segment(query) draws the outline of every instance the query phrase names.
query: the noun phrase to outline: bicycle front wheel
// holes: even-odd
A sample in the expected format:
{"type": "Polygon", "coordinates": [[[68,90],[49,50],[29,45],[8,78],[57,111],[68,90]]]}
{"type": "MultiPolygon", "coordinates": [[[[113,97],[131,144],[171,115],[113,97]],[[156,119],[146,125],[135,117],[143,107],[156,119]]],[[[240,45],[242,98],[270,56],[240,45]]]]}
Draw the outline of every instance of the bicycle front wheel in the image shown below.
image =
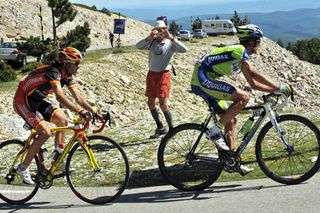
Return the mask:
{"type": "Polygon", "coordinates": [[[158,150],[158,160],[159,168],[163,176],[170,184],[179,189],[187,191],[195,191],[202,190],[210,186],[218,178],[223,168],[219,162],[219,153],[212,141],[207,139],[204,134],[205,131],[203,126],[198,124],[190,124],[186,124],[180,125],[171,130],[161,141],[158,150]],[[199,141],[193,152],[193,148],[197,140],[199,141]]]}
{"type": "Polygon", "coordinates": [[[262,129],[257,139],[256,150],[256,155],[259,166],[266,175],[277,182],[285,184],[298,184],[310,178],[319,170],[320,162],[320,132],[316,125],[306,118],[296,115],[282,115],[277,119],[282,131],[285,133],[285,138],[290,147],[288,148],[281,142],[280,138],[270,122],[267,123],[262,129]]]}
{"type": "Polygon", "coordinates": [[[88,157],[88,153],[81,147],[79,143],[73,147],[67,159],[66,165],[67,181],[73,192],[81,199],[86,202],[93,204],[104,204],[113,200],[122,194],[128,183],[129,179],[129,164],[127,156],[121,147],[114,141],[110,138],[102,136],[88,136],[88,146],[93,154],[93,158],[97,166],[93,166],[88,157]],[[70,170],[71,167],[73,171],[70,170]]]}
{"type": "MultiPolygon", "coordinates": [[[[16,172],[16,168],[18,164],[22,162],[25,156],[25,155],[21,156],[15,164],[14,163],[15,158],[23,146],[22,142],[18,140],[10,140],[0,143],[0,198],[6,202],[11,204],[18,205],[22,204],[28,201],[35,195],[39,188],[39,184],[33,185],[28,185],[24,184],[22,179],[16,172]]],[[[37,158],[34,158],[31,163],[29,167],[30,172],[32,177],[35,177],[38,171],[39,165],[37,158]]]]}

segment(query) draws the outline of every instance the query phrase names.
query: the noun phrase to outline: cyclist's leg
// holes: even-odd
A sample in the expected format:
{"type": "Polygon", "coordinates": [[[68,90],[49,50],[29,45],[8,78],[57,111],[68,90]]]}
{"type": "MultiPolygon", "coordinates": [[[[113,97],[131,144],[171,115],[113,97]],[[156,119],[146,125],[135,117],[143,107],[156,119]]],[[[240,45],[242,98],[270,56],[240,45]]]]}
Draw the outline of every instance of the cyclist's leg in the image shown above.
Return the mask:
{"type": "Polygon", "coordinates": [[[46,123],[41,121],[35,128],[38,136],[30,146],[27,154],[21,166],[24,168],[27,168],[30,164],[36,153],[38,153],[41,147],[47,139],[51,136],[51,132],[49,127],[46,123]]]}
{"type": "Polygon", "coordinates": [[[27,168],[30,164],[35,155],[39,150],[43,143],[51,136],[51,132],[49,127],[43,122],[43,118],[41,114],[34,109],[36,108],[30,108],[29,106],[31,105],[35,107],[40,104],[37,103],[35,104],[29,101],[29,102],[28,106],[25,102],[25,98],[22,95],[18,93],[18,96],[15,97],[14,106],[14,107],[16,111],[30,126],[36,130],[38,136],[37,137],[31,145],[25,158],[21,166],[25,168],[27,168]]]}

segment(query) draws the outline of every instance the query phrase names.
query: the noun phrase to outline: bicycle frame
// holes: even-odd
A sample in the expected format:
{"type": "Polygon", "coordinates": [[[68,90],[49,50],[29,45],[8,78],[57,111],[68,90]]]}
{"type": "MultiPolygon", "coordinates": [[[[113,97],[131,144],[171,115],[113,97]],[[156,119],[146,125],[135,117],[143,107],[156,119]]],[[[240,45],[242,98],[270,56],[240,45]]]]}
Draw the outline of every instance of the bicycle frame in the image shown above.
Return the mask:
{"type": "MultiPolygon", "coordinates": [[[[87,137],[84,131],[82,131],[86,128],[80,129],[79,129],[74,126],[71,126],[67,127],[58,127],[50,128],[51,133],[58,132],[73,132],[72,136],[63,150],[63,151],[58,157],[56,161],[55,160],[49,169],[49,170],[53,175],[57,169],[76,142],[78,141],[85,152],[89,162],[92,167],[95,171],[99,170],[99,166],[91,149],[90,148],[89,144],[87,142],[87,137]]],[[[14,161],[12,167],[11,171],[12,170],[14,169],[16,164],[18,161],[22,162],[26,155],[31,143],[36,139],[36,130],[31,128],[31,132],[24,144],[23,148],[19,152],[14,161]]],[[[36,156],[39,160],[41,166],[44,167],[44,162],[43,155],[41,151],[40,151],[36,154],[35,158],[36,156]]]]}
{"type": "MultiPolygon", "coordinates": [[[[276,114],[272,109],[270,103],[265,103],[264,105],[258,106],[249,106],[242,109],[241,112],[249,111],[249,110],[253,111],[253,116],[259,118],[254,122],[253,126],[250,131],[246,134],[242,140],[241,144],[240,144],[235,152],[236,155],[239,156],[241,155],[261,125],[264,120],[265,120],[268,116],[274,128],[281,139],[281,142],[286,146],[287,150],[288,151],[292,151],[293,147],[289,145],[285,138],[285,132],[282,131],[279,124],[278,123],[276,118],[276,114]]],[[[215,124],[218,120],[216,114],[213,109],[209,105],[209,109],[210,113],[202,124],[203,126],[204,127],[191,150],[191,153],[194,153],[199,142],[203,134],[211,119],[213,119],[213,120],[215,124]]]]}

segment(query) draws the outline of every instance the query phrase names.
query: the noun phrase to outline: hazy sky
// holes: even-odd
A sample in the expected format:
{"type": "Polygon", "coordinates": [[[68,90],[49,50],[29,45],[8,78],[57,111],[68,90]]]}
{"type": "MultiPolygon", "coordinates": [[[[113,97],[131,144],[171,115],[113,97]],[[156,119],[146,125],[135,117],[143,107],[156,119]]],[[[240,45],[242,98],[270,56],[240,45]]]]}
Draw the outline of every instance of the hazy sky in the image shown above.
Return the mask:
{"type": "Polygon", "coordinates": [[[170,6],[170,5],[174,6],[181,5],[179,6],[188,5],[199,5],[203,4],[214,3],[213,2],[218,4],[221,3],[240,2],[257,1],[261,1],[259,0],[206,0],[197,0],[199,1],[191,0],[69,0],[72,2],[85,4],[89,6],[95,5],[99,8],[105,7],[110,9],[117,8],[124,8],[128,9],[139,8],[150,7],[165,6],[170,6]]]}
{"type": "Polygon", "coordinates": [[[104,7],[108,9],[121,8],[129,9],[151,7],[155,8],[164,6],[167,7],[179,6],[180,7],[192,5],[206,5],[211,4],[211,5],[215,4],[217,5],[222,4],[235,3],[235,6],[240,3],[248,2],[252,2],[253,6],[259,2],[265,2],[266,4],[270,3],[277,11],[277,4],[284,3],[288,5],[294,4],[298,6],[301,5],[301,7],[314,7],[320,4],[320,0],[69,0],[72,2],[81,3],[90,6],[94,5],[99,8],[103,8],[104,7]]]}

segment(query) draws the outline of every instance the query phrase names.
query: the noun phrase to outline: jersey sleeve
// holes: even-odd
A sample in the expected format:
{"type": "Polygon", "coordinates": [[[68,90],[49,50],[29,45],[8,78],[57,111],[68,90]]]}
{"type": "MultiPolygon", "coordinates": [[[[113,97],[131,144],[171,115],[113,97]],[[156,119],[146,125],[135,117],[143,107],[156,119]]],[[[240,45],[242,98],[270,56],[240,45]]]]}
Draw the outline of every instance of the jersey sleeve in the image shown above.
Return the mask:
{"type": "Polygon", "coordinates": [[[75,82],[74,78],[71,77],[71,78],[66,81],[65,83],[68,88],[71,88],[76,86],[76,80],[75,82]]]}
{"type": "Polygon", "coordinates": [[[248,53],[246,49],[244,49],[243,56],[242,57],[242,61],[249,61],[249,57],[248,53]]]}
{"type": "Polygon", "coordinates": [[[48,68],[48,70],[45,76],[46,76],[46,78],[51,82],[49,83],[57,84],[61,84],[61,75],[58,69],[56,68],[50,67],[52,68],[48,68]]]}

